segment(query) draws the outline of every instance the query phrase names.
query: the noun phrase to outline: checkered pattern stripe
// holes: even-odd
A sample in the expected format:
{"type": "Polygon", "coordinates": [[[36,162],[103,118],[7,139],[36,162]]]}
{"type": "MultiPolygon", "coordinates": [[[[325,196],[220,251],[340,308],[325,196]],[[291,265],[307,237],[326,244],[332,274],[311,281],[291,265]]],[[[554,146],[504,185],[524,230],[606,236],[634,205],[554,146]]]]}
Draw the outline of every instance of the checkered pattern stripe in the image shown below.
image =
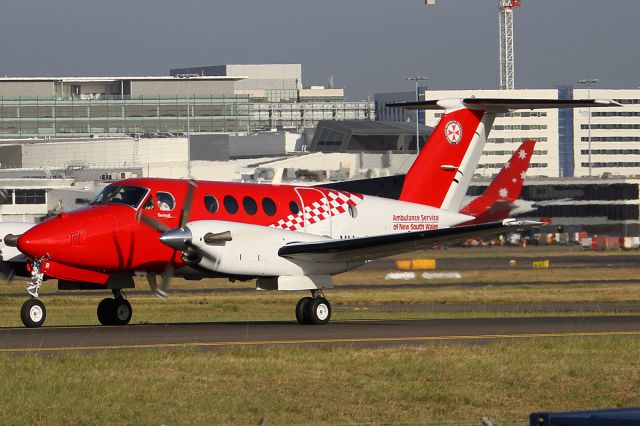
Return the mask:
{"type": "Polygon", "coordinates": [[[326,202],[324,197],[308,205],[308,200],[305,199],[305,208],[297,214],[292,214],[280,220],[274,224],[269,226],[272,227],[295,231],[302,229],[305,225],[305,221],[310,225],[340,214],[346,212],[349,206],[354,206],[360,203],[364,197],[358,194],[346,193],[335,191],[323,191],[326,197],[326,202]]]}

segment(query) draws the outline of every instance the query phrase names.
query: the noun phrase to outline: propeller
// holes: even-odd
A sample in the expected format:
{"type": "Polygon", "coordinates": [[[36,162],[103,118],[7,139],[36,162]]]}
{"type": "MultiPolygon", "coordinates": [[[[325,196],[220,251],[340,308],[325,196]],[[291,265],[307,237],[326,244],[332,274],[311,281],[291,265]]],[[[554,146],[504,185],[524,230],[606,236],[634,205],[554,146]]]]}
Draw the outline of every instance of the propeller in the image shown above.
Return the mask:
{"type": "MultiPolygon", "coordinates": [[[[165,269],[161,274],[161,282],[157,286],[155,275],[153,275],[153,280],[149,281],[151,289],[159,296],[163,298],[167,297],[168,293],[167,291],[172,277],[175,272],[175,267],[174,263],[176,252],[179,250],[174,248],[172,255],[165,269]]],[[[183,228],[188,221],[193,201],[194,193],[197,187],[197,183],[191,178],[188,182],[187,191],[180,216],[179,229],[183,228]]],[[[138,211],[137,217],[137,221],[143,223],[163,235],[172,230],[166,224],[149,216],[143,215],[142,211],[138,211]]]]}

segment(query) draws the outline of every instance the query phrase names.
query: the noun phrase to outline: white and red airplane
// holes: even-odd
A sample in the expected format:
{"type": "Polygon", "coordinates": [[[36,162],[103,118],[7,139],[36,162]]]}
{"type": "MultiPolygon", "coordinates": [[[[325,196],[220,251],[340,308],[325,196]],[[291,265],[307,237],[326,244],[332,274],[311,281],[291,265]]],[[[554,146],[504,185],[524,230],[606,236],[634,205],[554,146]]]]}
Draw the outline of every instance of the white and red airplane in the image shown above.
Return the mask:
{"type": "Polygon", "coordinates": [[[21,317],[26,327],[42,326],[46,317],[45,305],[37,297],[44,278],[58,278],[59,288],[111,288],[115,297],[104,299],[98,306],[98,318],[102,324],[128,324],[133,310],[122,290],[133,286],[133,274],[146,273],[151,288],[164,294],[172,275],[196,278],[215,276],[233,279],[257,279],[258,290],[310,290],[312,297],[303,297],[296,306],[297,321],[306,324],[325,324],[330,320],[331,308],[322,291],[333,287],[332,276],[358,267],[374,259],[493,231],[504,232],[504,226],[520,226],[525,223],[515,221],[457,226],[474,218],[458,212],[496,114],[513,109],[617,105],[608,101],[510,100],[469,98],[391,105],[408,108],[443,109],[444,114],[424,149],[408,173],[399,201],[324,188],[143,178],[115,182],[104,189],[89,207],[69,213],[62,213],[31,228],[19,236],[9,234],[3,239],[6,245],[15,246],[28,258],[31,277],[27,291],[31,297],[22,306],[21,317]],[[162,284],[156,284],[159,273],[163,276],[162,284]]]}

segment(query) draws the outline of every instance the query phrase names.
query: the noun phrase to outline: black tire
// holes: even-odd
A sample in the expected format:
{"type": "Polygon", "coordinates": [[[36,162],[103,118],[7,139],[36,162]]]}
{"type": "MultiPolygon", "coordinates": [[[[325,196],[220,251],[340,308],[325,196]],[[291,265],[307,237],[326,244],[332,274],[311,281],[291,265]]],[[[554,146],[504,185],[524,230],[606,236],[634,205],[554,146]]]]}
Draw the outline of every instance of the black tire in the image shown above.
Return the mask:
{"type": "Polygon", "coordinates": [[[132,308],[129,302],[122,298],[115,298],[114,301],[112,316],[115,325],[126,325],[130,322],[132,315],[132,308]]]}
{"type": "Polygon", "coordinates": [[[305,297],[300,299],[296,306],[296,311],[295,309],[296,317],[297,321],[301,324],[310,324],[309,320],[309,316],[307,312],[308,311],[307,307],[313,299],[310,297],[305,297]]]}
{"type": "Polygon", "coordinates": [[[113,298],[104,298],[99,304],[97,308],[97,315],[99,322],[103,325],[115,325],[113,312],[115,311],[114,305],[115,301],[113,298]]]}
{"type": "Polygon", "coordinates": [[[46,316],[46,309],[44,303],[37,299],[32,298],[24,302],[21,309],[21,319],[24,325],[29,328],[36,328],[41,326],[45,322],[46,316]]]}
{"type": "Polygon", "coordinates": [[[310,324],[318,325],[322,325],[326,324],[330,321],[331,315],[331,307],[329,303],[325,298],[321,297],[311,299],[313,300],[306,306],[307,310],[307,317],[310,324]]]}

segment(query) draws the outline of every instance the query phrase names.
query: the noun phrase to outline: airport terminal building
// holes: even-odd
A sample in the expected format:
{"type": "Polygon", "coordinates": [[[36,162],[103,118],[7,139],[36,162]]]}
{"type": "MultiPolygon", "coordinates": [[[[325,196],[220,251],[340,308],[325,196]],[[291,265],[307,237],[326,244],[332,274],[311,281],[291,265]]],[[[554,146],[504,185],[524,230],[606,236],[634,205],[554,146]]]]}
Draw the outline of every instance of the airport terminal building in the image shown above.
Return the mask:
{"type": "Polygon", "coordinates": [[[321,86],[303,87],[300,64],[265,64],[261,65],[228,65],[185,69],[189,74],[173,70],[171,76],[111,77],[0,77],[0,138],[85,137],[103,134],[144,134],[202,132],[246,133],[282,128],[297,130],[315,126],[319,120],[374,119],[373,102],[348,102],[344,101],[344,89],[328,88],[321,86]]]}

